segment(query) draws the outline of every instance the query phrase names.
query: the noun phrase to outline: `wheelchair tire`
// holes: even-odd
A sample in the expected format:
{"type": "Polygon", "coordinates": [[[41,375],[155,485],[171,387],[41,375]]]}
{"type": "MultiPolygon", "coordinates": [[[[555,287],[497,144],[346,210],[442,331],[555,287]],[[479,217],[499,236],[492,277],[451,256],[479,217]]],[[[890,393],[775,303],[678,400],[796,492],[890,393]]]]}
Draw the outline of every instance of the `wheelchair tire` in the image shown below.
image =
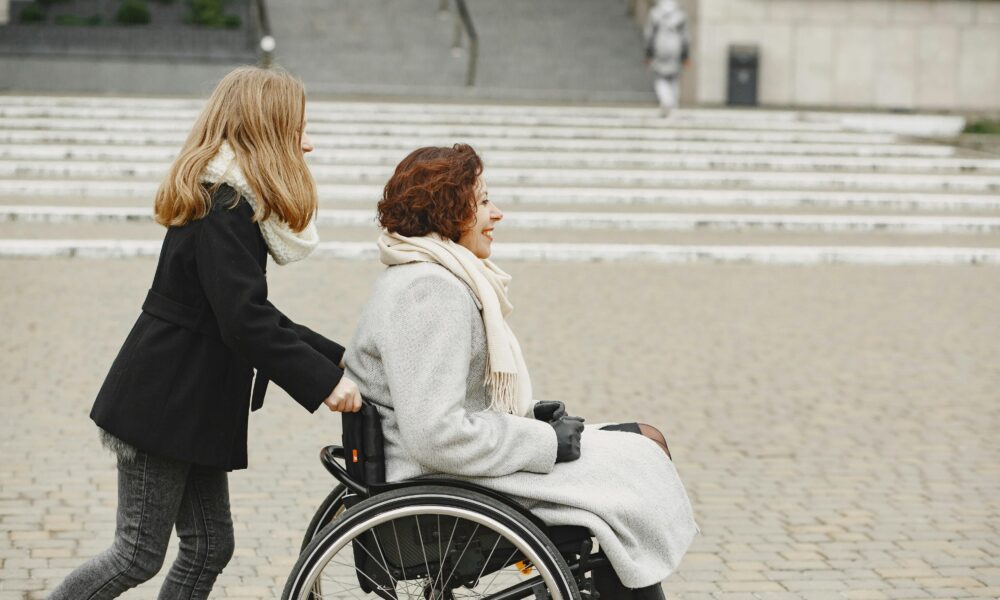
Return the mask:
{"type": "Polygon", "coordinates": [[[308,545],[320,530],[324,528],[342,513],[344,509],[344,497],[347,493],[347,489],[343,484],[338,484],[327,496],[315,512],[308,526],[303,538],[300,548],[300,553],[303,552],[308,545]]]}
{"type": "Polygon", "coordinates": [[[351,507],[317,533],[300,555],[287,580],[282,596],[283,600],[310,600],[321,597],[448,600],[505,593],[504,598],[550,598],[554,600],[581,600],[574,576],[558,550],[540,529],[517,510],[496,499],[467,489],[429,485],[403,488],[378,494],[351,507]],[[499,588],[492,587],[500,579],[499,588]]]}

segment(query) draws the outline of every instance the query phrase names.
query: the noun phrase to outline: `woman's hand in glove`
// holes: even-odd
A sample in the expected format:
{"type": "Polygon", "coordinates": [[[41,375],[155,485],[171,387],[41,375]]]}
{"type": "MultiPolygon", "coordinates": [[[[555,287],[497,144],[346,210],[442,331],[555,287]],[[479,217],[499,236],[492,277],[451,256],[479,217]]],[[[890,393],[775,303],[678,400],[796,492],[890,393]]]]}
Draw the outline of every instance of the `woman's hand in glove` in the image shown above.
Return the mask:
{"type": "Polygon", "coordinates": [[[584,420],[579,417],[564,416],[550,422],[556,433],[557,439],[557,453],[556,462],[568,462],[576,460],[580,458],[581,450],[580,451],[581,436],[584,429],[584,420]]]}
{"type": "Polygon", "coordinates": [[[558,419],[566,415],[564,402],[558,401],[539,401],[534,405],[533,412],[534,418],[541,421],[550,422],[558,419]]]}

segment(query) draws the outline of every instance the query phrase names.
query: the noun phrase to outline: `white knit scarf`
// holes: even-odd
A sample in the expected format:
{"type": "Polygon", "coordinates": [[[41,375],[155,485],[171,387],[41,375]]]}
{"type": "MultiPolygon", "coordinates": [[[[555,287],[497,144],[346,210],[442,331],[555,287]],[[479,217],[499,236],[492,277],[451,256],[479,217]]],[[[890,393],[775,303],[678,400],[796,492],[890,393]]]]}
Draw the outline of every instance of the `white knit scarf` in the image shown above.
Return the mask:
{"type": "MultiPolygon", "coordinates": [[[[304,259],[315,249],[319,242],[318,233],[313,220],[300,232],[295,232],[283,221],[272,213],[272,216],[258,223],[269,252],[277,264],[282,265],[304,259]]],[[[229,144],[224,141],[215,157],[207,165],[201,175],[200,182],[213,184],[224,183],[236,190],[250,205],[256,213],[257,207],[257,199],[252,189],[241,171],[234,152],[229,144]]]]}
{"type": "Polygon", "coordinates": [[[526,416],[532,407],[532,391],[530,377],[518,342],[505,318],[514,310],[506,295],[511,277],[488,260],[480,259],[464,246],[435,234],[419,237],[407,237],[392,233],[383,233],[378,240],[381,262],[389,266],[417,262],[432,262],[443,266],[469,286],[481,303],[487,343],[487,365],[484,385],[488,386],[491,400],[490,408],[505,413],[526,416]]]}

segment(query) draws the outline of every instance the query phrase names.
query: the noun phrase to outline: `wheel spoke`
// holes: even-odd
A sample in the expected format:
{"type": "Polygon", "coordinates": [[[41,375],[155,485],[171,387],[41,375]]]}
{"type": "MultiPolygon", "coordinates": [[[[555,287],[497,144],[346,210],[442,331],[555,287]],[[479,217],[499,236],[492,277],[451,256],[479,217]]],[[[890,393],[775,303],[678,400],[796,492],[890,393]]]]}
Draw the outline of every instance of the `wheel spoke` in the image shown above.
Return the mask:
{"type": "MultiPolygon", "coordinates": [[[[394,587],[397,581],[389,569],[389,565],[383,560],[383,563],[378,563],[378,561],[366,547],[365,544],[356,540],[351,542],[353,544],[357,544],[389,577],[393,584],[394,587]]],[[[353,568],[359,572],[363,572],[355,565],[353,568]]],[[[372,538],[376,537],[375,531],[371,531],[372,538]]]]}
{"type": "MultiPolygon", "coordinates": [[[[434,585],[437,586],[439,582],[443,583],[441,579],[445,563],[444,556],[442,553],[442,557],[439,561],[439,568],[438,573],[434,580],[434,585]]],[[[444,548],[446,549],[450,548],[453,539],[458,526],[459,519],[455,516],[454,524],[447,543],[444,548]]]]}
{"type": "Polygon", "coordinates": [[[377,588],[382,589],[384,588],[384,586],[373,580],[370,576],[365,573],[355,565],[346,563],[341,561],[330,561],[338,565],[346,567],[353,570],[364,577],[369,581],[377,588]]]}
{"type": "MultiPolygon", "coordinates": [[[[498,576],[502,573],[503,569],[499,569],[494,575],[493,577],[487,585],[486,589],[489,589],[496,580],[498,576]]],[[[518,550],[515,548],[504,562],[506,564],[510,562],[517,554],[518,550]]]]}
{"type": "MultiPolygon", "coordinates": [[[[383,565],[388,566],[388,564],[383,551],[380,544],[377,533],[373,527],[371,534],[375,542],[376,548],[378,549],[383,565]]],[[[386,568],[386,572],[391,576],[389,577],[393,579],[394,587],[398,582],[386,568]]],[[[405,571],[404,576],[405,578],[405,571]]]]}
{"type": "Polygon", "coordinates": [[[425,571],[429,579],[430,575],[430,568],[427,556],[426,550],[426,546],[423,540],[422,534],[419,521],[419,516],[414,516],[418,537],[425,566],[425,571]]]}
{"type": "Polygon", "coordinates": [[[499,506],[493,511],[488,499],[470,499],[464,504],[448,495],[446,504],[421,503],[380,505],[370,503],[339,524],[328,529],[322,545],[297,568],[303,588],[296,588],[297,600],[351,600],[355,599],[418,600],[487,600],[499,598],[532,598],[536,592],[532,587],[542,585],[552,597],[569,598],[568,592],[572,589],[567,568],[555,548],[528,525],[506,519],[499,506]],[[534,567],[531,573],[522,573],[513,560],[523,560],[534,567]],[[395,544],[398,563],[386,560],[395,544]],[[365,587],[373,590],[366,595],[365,587]]]}
{"type": "Polygon", "coordinates": [[[498,533],[497,539],[492,548],[489,555],[487,556],[485,560],[482,568],[477,576],[475,581],[478,583],[482,577],[487,567],[501,540],[501,537],[498,533]]]}
{"type": "Polygon", "coordinates": [[[402,555],[399,537],[397,531],[396,532],[395,520],[390,521],[392,528],[394,537],[396,541],[398,555],[399,557],[399,563],[402,574],[402,579],[406,580],[409,578],[406,576],[405,565],[402,555]]]}
{"type": "Polygon", "coordinates": [[[455,572],[461,563],[461,561],[479,529],[480,525],[477,523],[473,531],[469,536],[463,549],[458,559],[456,560],[451,573],[442,585],[447,586],[455,572]]]}

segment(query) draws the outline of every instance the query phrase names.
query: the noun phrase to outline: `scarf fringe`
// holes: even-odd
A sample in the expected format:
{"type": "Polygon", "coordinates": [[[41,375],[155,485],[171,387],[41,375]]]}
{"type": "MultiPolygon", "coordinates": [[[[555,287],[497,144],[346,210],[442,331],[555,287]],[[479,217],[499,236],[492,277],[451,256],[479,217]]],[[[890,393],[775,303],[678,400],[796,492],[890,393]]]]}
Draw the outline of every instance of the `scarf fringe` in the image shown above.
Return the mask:
{"type": "Polygon", "coordinates": [[[487,371],[486,384],[490,391],[490,403],[488,408],[500,412],[508,414],[518,414],[518,382],[516,373],[496,372],[487,371]]]}
{"type": "Polygon", "coordinates": [[[518,374],[509,372],[493,371],[490,353],[486,352],[486,359],[484,385],[489,391],[490,401],[488,409],[508,414],[520,415],[519,398],[519,387],[518,374]]]}

